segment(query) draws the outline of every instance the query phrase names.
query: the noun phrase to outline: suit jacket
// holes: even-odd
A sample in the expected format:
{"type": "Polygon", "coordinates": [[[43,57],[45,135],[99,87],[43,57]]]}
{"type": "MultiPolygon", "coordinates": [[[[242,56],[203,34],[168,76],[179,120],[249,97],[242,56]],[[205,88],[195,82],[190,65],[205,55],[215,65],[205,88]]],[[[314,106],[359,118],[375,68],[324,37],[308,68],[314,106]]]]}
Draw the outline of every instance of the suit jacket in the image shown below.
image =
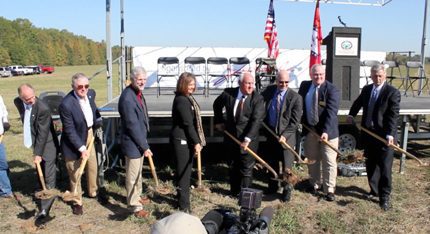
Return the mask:
{"type": "Polygon", "coordinates": [[[134,90],[130,85],[123,91],[120,97],[118,105],[121,119],[121,148],[124,155],[133,158],[138,158],[142,157],[145,150],[149,149],[149,145],[147,141],[147,135],[149,123],[148,118],[147,106],[143,98],[145,108],[141,105],[137,99],[137,94],[134,90]]]}
{"type": "MultiPolygon", "coordinates": [[[[372,118],[374,126],[374,130],[377,134],[385,139],[386,135],[392,135],[396,140],[397,132],[397,122],[399,114],[401,97],[400,93],[397,89],[390,85],[385,82],[381,88],[379,95],[374,106],[372,118]]],[[[350,109],[349,115],[356,116],[360,109],[363,108],[363,115],[361,123],[362,127],[366,127],[365,124],[368,114],[368,106],[371,95],[373,84],[371,84],[364,87],[358,97],[354,102],[350,109]]]]}
{"type": "Polygon", "coordinates": [[[171,137],[174,138],[188,141],[188,143],[194,145],[200,143],[200,139],[197,132],[196,126],[197,126],[196,122],[195,111],[191,102],[188,97],[177,93],[173,102],[172,109],[172,114],[173,124],[171,132],[171,137]]]}
{"type": "MultiPolygon", "coordinates": [[[[339,107],[339,100],[340,96],[339,91],[333,84],[326,80],[319,88],[318,97],[318,109],[319,121],[314,128],[314,129],[318,134],[327,133],[329,140],[339,137],[338,123],[338,119],[337,115],[339,107]]],[[[311,127],[307,120],[306,104],[305,99],[307,93],[311,87],[312,81],[302,81],[298,93],[302,96],[303,104],[303,110],[302,123],[309,127],[311,127]]],[[[303,128],[303,133],[307,135],[307,130],[303,128]]]]}
{"type": "MultiPolygon", "coordinates": [[[[83,112],[81,109],[78,98],[75,95],[73,89],[64,97],[59,107],[59,111],[63,127],[63,132],[61,138],[61,151],[64,156],[70,159],[75,160],[79,159],[81,155],[81,152],[79,152],[79,148],[84,145],[86,145],[88,134],[88,129],[85,117],[83,112]]],[[[87,96],[89,100],[92,111],[93,117],[93,128],[94,128],[100,115],[97,109],[95,102],[95,98],[96,94],[94,90],[90,89],[88,92],[87,96]]]]}
{"type": "MultiPolygon", "coordinates": [[[[297,128],[300,123],[302,114],[302,98],[298,93],[293,90],[289,88],[286,93],[281,107],[280,114],[278,117],[277,125],[275,131],[278,135],[282,135],[288,139],[291,134],[296,134],[297,128]]],[[[262,93],[262,95],[266,104],[266,112],[267,113],[272,103],[274,95],[276,95],[277,91],[277,85],[269,85],[262,93]]],[[[268,124],[268,119],[266,118],[265,121],[268,124]]],[[[269,115],[266,114],[266,117],[269,115]]]]}
{"type": "Polygon", "coordinates": [[[214,116],[214,124],[224,123],[227,131],[233,135],[239,138],[240,141],[243,141],[245,137],[249,138],[254,142],[258,142],[259,131],[260,125],[263,120],[265,115],[264,106],[264,101],[262,96],[255,91],[246,98],[244,103],[244,107],[238,122],[237,123],[234,117],[234,105],[239,91],[239,87],[235,88],[226,88],[221,95],[216,98],[213,104],[214,116]],[[227,109],[226,110],[226,117],[224,120],[223,113],[223,108],[227,109]]]}
{"type": "MultiPolygon", "coordinates": [[[[48,106],[44,102],[39,99],[37,99],[35,103],[32,107],[30,118],[30,124],[32,141],[33,151],[33,155],[37,155],[41,156],[45,160],[52,160],[56,157],[59,144],[57,136],[54,127],[51,116],[51,112],[48,106]]],[[[19,112],[22,123],[24,122],[25,109],[23,101],[18,97],[14,99],[14,103],[19,112]]]]}

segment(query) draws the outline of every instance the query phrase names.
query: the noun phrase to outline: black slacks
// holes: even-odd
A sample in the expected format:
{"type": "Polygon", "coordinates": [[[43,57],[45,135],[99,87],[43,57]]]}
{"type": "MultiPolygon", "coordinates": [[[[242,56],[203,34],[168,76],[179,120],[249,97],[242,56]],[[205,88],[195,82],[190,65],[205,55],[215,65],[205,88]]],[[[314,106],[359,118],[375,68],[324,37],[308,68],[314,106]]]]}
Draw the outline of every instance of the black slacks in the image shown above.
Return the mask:
{"type": "MultiPolygon", "coordinates": [[[[43,160],[42,161],[41,166],[44,176],[45,182],[47,189],[54,189],[56,186],[56,166],[57,154],[55,146],[53,142],[48,142],[45,147],[46,148],[48,153],[42,156],[43,160]]],[[[48,213],[56,197],[52,197],[54,198],[40,200],[38,205],[40,210],[46,210],[48,213]]],[[[41,186],[40,180],[38,180],[39,184],[38,188],[42,190],[42,184],[41,186]]]]}
{"type": "Polygon", "coordinates": [[[365,144],[364,154],[366,158],[366,168],[368,181],[372,194],[379,194],[379,197],[385,199],[389,197],[392,189],[392,173],[393,157],[394,151],[386,145],[384,143],[374,140],[373,141],[367,140],[365,144]]]}
{"type": "Polygon", "coordinates": [[[190,182],[193,162],[194,154],[194,147],[187,144],[186,141],[177,139],[170,139],[173,144],[176,166],[176,177],[177,195],[178,207],[183,210],[184,209],[190,208],[190,182]]]}

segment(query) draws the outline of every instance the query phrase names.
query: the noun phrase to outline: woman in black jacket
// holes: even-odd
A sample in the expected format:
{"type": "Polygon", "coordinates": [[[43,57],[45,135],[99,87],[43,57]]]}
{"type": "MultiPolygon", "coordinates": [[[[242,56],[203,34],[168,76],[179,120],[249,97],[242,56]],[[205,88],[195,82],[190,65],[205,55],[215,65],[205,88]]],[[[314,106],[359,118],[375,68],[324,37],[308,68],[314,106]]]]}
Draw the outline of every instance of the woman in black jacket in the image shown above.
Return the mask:
{"type": "Polygon", "coordinates": [[[191,213],[190,202],[190,180],[193,161],[193,157],[200,152],[205,143],[205,139],[203,131],[200,113],[200,108],[192,94],[196,89],[196,81],[195,76],[191,73],[185,72],[180,75],[178,80],[172,108],[172,114],[173,124],[170,136],[170,140],[173,146],[176,163],[176,175],[178,208],[182,211],[191,213]]]}

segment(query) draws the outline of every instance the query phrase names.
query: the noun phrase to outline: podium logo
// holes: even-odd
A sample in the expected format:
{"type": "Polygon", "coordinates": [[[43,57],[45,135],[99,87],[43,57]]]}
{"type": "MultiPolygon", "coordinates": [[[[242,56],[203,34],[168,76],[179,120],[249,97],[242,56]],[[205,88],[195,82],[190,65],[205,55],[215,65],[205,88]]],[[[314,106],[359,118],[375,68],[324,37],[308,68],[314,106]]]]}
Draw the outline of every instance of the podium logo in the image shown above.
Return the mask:
{"type": "Polygon", "coordinates": [[[342,49],[348,50],[352,49],[353,45],[351,41],[345,40],[347,41],[342,41],[341,46],[342,49]]]}

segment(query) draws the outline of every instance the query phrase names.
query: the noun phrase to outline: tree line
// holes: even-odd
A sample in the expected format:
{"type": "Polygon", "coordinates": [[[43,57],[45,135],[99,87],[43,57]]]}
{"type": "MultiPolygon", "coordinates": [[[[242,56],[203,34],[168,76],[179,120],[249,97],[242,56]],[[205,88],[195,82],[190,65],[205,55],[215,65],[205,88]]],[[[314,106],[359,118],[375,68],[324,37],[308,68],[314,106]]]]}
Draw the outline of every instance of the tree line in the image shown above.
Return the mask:
{"type": "Polygon", "coordinates": [[[104,41],[100,42],[96,42],[80,35],[76,35],[66,30],[60,30],[49,28],[37,28],[27,19],[19,18],[11,21],[0,16],[0,66],[6,66],[14,64],[25,65],[41,64],[58,66],[69,65],[84,65],[101,64],[105,63],[106,58],[105,54],[106,50],[106,45],[104,41]]]}

